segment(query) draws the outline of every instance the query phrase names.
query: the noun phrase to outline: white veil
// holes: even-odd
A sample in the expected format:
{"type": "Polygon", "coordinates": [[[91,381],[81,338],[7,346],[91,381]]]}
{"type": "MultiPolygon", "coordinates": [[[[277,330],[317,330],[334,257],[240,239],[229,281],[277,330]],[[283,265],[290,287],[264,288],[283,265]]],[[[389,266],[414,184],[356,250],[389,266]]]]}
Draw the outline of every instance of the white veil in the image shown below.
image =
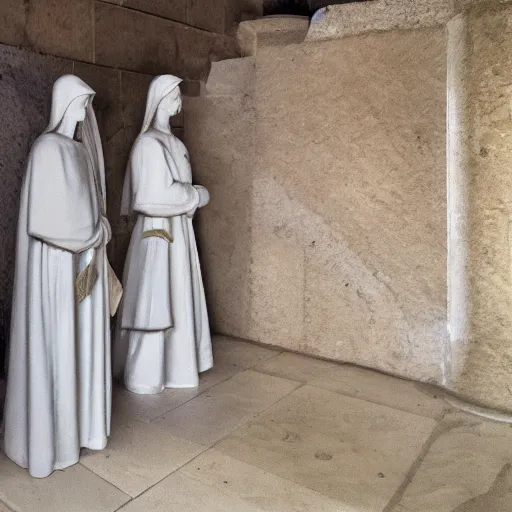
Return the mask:
{"type": "Polygon", "coordinates": [[[100,136],[96,118],[92,105],[92,101],[95,95],[95,91],[79,78],[74,75],[64,75],[55,82],[52,95],[52,105],[49,124],[43,133],[48,133],[56,131],[60,125],[69,106],[75,99],[81,96],[90,96],[92,100],[88,102],[86,117],[83,124],[83,143],[88,153],[93,166],[94,172],[101,188],[102,202],[102,214],[106,215],[106,189],[104,160],[100,136]]]}
{"type": "MultiPolygon", "coordinates": [[[[155,78],[152,82],[149,89],[144,120],[139,136],[145,133],[151,126],[160,102],[177,87],[183,80],[173,75],[162,75],[155,78]]],[[[133,190],[132,189],[131,165],[129,161],[124,183],[121,207],[121,215],[127,216],[131,214],[133,190]]]]}

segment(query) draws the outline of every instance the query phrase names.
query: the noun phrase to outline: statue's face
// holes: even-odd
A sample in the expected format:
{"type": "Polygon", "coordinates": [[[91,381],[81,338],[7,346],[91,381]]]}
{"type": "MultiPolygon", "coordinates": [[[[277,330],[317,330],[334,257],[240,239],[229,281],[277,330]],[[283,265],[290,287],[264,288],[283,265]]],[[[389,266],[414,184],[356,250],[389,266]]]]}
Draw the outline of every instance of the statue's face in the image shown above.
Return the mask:
{"type": "Polygon", "coordinates": [[[164,110],[169,117],[173,116],[177,114],[181,111],[182,106],[182,102],[181,93],[179,87],[177,87],[162,99],[159,108],[164,110]]]}
{"type": "Polygon", "coordinates": [[[66,111],[65,116],[69,118],[70,121],[78,123],[84,121],[86,116],[87,107],[90,100],[90,96],[86,95],[77,97],[73,100],[66,111]]]}

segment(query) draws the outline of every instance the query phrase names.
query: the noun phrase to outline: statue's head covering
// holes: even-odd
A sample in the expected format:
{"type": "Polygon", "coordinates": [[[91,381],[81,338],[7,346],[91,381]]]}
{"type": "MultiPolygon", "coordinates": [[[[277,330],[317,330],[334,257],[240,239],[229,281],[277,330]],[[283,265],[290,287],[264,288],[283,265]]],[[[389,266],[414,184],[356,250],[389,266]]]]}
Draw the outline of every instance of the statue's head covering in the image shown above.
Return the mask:
{"type": "Polygon", "coordinates": [[[53,89],[50,121],[44,133],[56,132],[62,122],[66,112],[69,107],[74,100],[82,96],[88,96],[91,98],[87,106],[86,115],[83,125],[82,134],[83,142],[92,163],[94,171],[102,189],[103,214],[106,210],[105,196],[106,197],[105,179],[104,160],[100,136],[96,118],[92,105],[92,100],[95,95],[95,91],[79,78],[74,75],[64,75],[55,82],[53,89]]]}
{"type": "Polygon", "coordinates": [[[166,96],[175,90],[182,81],[182,79],[172,75],[162,75],[155,78],[152,82],[149,89],[144,120],[141,132],[142,133],[146,132],[150,127],[152,123],[159,105],[166,96]]]}
{"type": "MultiPolygon", "coordinates": [[[[182,81],[181,78],[171,75],[162,75],[155,78],[152,82],[149,89],[144,119],[140,135],[149,130],[152,124],[159,106],[163,99],[177,88],[182,81]]],[[[132,194],[133,196],[131,169],[131,158],[125,177],[121,206],[121,215],[130,215],[132,212],[132,194]]]]}
{"type": "Polygon", "coordinates": [[[87,96],[94,97],[95,91],[79,78],[73,75],[64,75],[56,81],[53,88],[50,121],[45,131],[47,133],[56,131],[61,124],[67,110],[72,102],[77,98],[83,96],[87,96]]]}

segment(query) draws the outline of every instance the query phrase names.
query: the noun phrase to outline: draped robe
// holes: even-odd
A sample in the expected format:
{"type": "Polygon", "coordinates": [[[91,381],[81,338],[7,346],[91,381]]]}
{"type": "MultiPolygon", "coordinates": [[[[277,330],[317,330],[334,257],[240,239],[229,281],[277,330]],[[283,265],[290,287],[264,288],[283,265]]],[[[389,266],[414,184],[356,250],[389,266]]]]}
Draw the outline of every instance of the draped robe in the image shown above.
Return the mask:
{"type": "Polygon", "coordinates": [[[186,148],[178,138],[151,128],[141,134],[135,142],[130,159],[124,197],[130,202],[130,209],[139,215],[133,232],[124,271],[124,294],[119,314],[114,352],[114,374],[123,379],[128,390],[141,394],[154,394],[166,388],[194,387],[198,385],[198,374],[211,368],[213,364],[211,341],[206,304],[192,218],[199,205],[199,192],[192,184],[192,176],[186,148]]]}
{"type": "Polygon", "coordinates": [[[57,133],[46,133],[39,137],[32,148],[22,189],[19,219],[8,378],[4,419],[4,445],[7,456],[36,477],[45,477],[55,470],[67,467],[78,462],[80,448],[101,449],[105,447],[110,428],[111,392],[108,277],[105,246],[107,234],[102,218],[98,184],[84,145],[57,133]],[[92,261],[97,266],[98,277],[91,294],[78,304],[76,299],[75,284],[77,274],[92,261]]]}

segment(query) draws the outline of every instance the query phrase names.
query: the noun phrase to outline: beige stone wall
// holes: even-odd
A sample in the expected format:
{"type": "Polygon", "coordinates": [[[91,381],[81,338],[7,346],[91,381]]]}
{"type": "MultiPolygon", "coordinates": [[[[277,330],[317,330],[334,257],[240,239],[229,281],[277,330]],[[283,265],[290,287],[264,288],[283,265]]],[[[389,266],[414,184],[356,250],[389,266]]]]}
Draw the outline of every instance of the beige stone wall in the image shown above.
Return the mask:
{"type": "Polygon", "coordinates": [[[331,41],[284,45],[282,33],[277,46],[258,46],[254,57],[215,64],[203,97],[191,100],[186,107],[185,136],[192,156],[196,179],[211,189],[212,203],[199,217],[199,235],[209,303],[214,330],[323,357],[351,362],[424,381],[443,382],[446,341],[446,198],[445,129],[446,38],[443,26],[412,31],[391,31],[331,41]]]}

